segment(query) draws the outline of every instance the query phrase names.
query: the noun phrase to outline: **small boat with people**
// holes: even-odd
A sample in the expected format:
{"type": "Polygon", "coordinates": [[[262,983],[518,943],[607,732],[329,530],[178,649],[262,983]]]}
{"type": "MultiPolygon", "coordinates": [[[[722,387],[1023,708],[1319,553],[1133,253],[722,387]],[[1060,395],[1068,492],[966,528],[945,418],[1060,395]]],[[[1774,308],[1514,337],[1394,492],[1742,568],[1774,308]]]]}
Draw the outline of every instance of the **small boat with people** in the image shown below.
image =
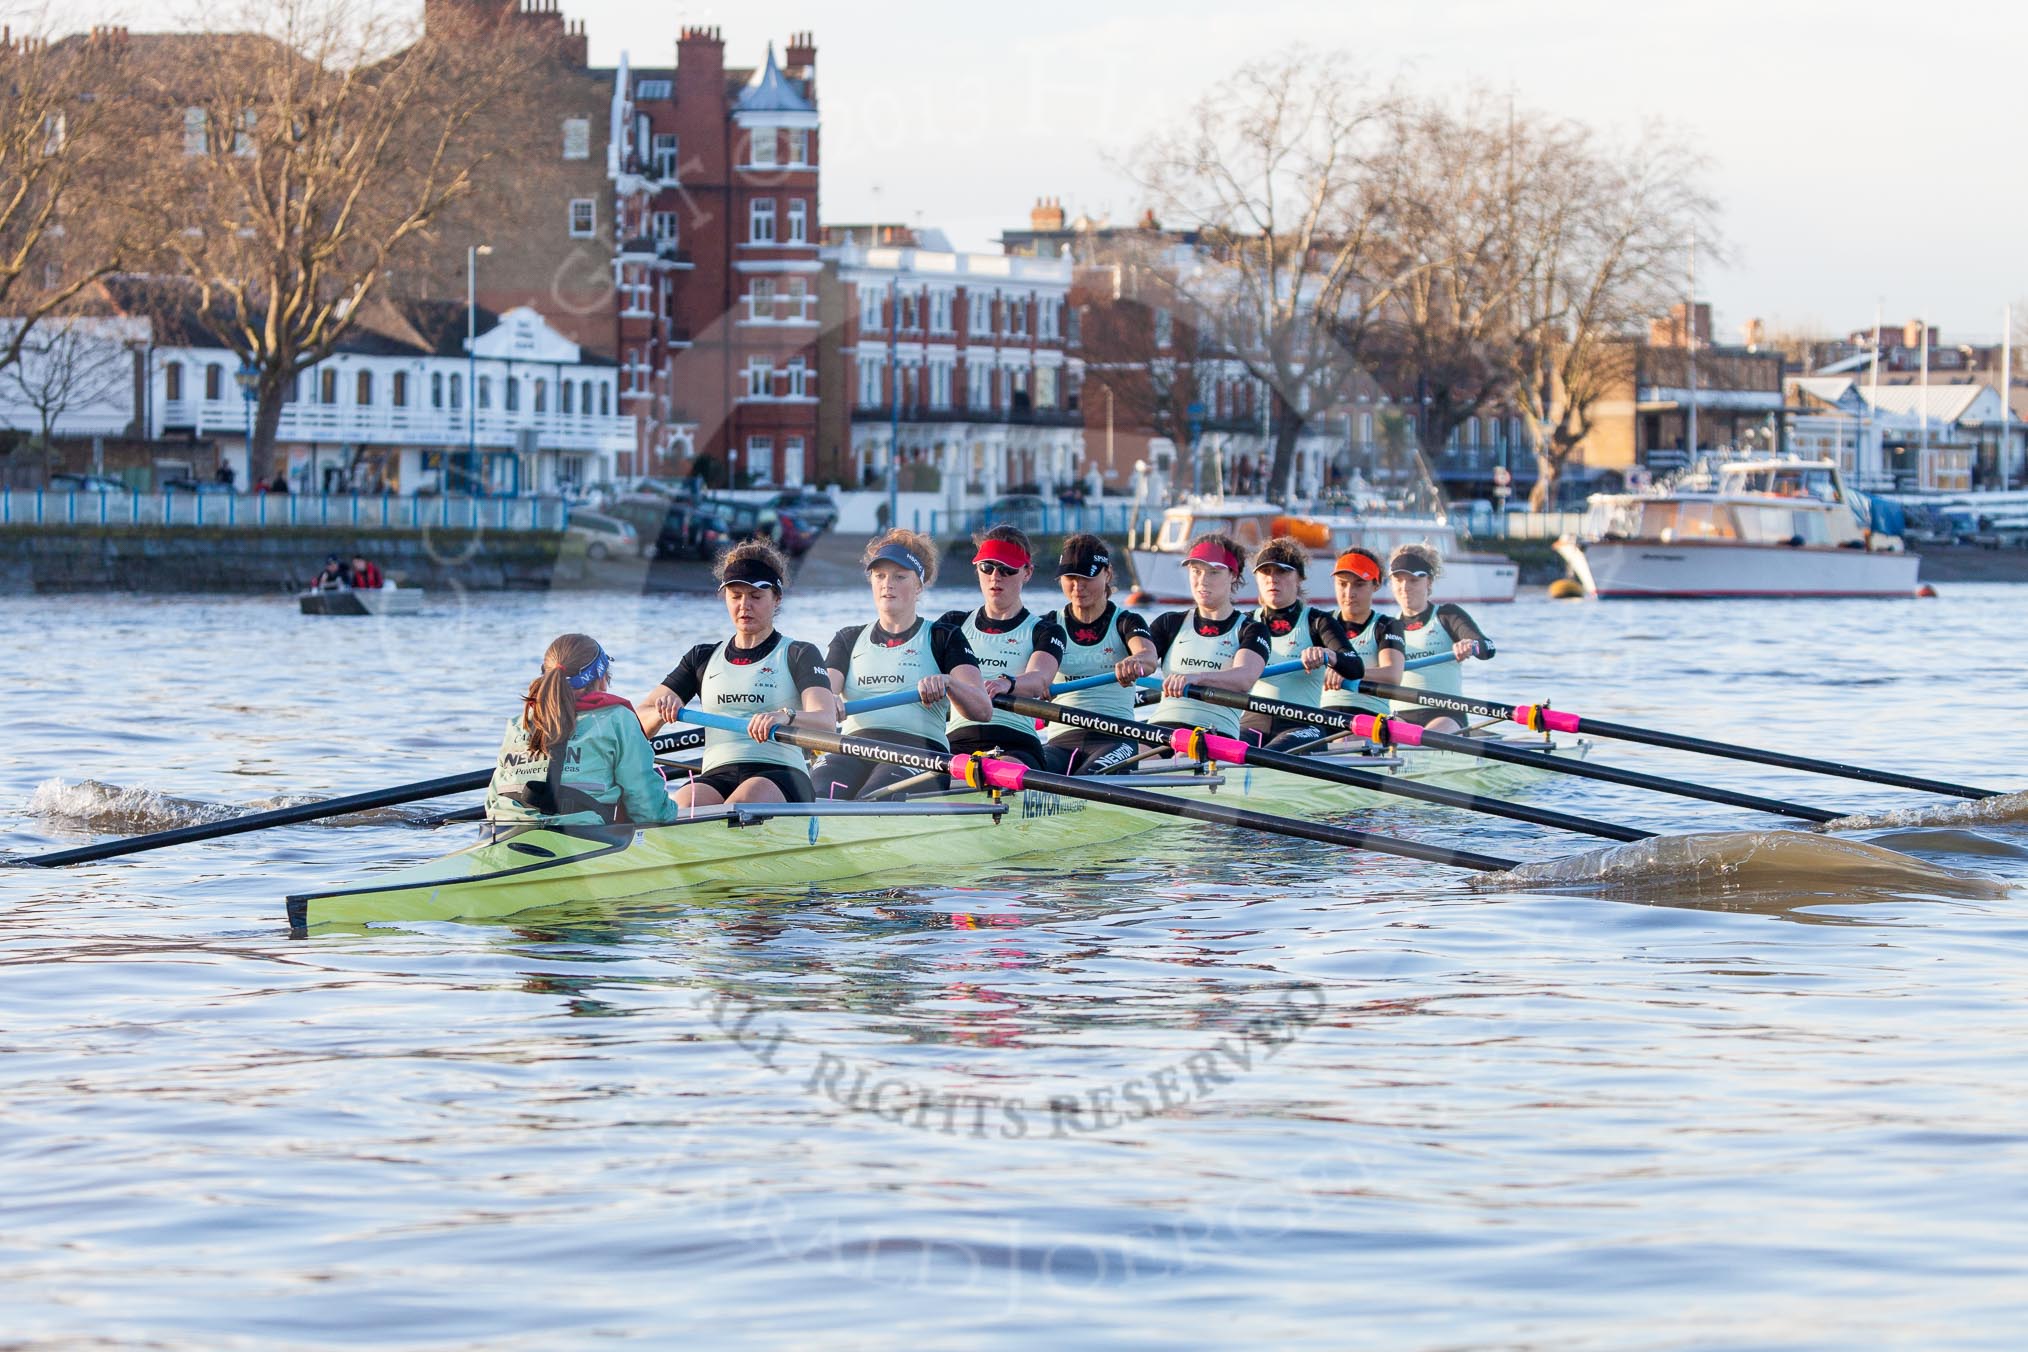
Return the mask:
{"type": "Polygon", "coordinates": [[[1905,549],[1901,508],[1888,500],[1854,491],[1831,461],[1781,457],[1735,461],[1696,469],[1638,492],[1592,495],[1582,528],[1553,546],[1587,594],[1597,598],[1636,599],[1906,597],[1915,594],[1921,558],[1905,549]]]}
{"type": "Polygon", "coordinates": [[[297,596],[300,614],[334,616],[378,616],[414,614],[420,609],[424,592],[416,588],[401,588],[378,565],[357,552],[348,560],[335,555],[329,556],[323,569],[297,596]]]}

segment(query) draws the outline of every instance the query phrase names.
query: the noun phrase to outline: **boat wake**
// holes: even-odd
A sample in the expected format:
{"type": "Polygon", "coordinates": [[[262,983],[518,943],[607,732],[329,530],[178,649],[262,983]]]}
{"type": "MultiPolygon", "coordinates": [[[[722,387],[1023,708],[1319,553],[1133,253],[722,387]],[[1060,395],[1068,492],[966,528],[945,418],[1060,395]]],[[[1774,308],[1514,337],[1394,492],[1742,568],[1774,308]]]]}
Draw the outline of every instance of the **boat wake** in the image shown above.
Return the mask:
{"type": "Polygon", "coordinates": [[[1791,892],[1835,893],[1854,890],[1936,894],[1968,898],[1992,898],[2007,895],[2010,885],[1986,875],[1935,864],[1870,843],[1791,830],[1700,833],[1665,836],[1524,865],[1511,871],[1474,878],[1475,886],[1498,890],[1642,887],[1665,886],[1690,890],[1711,886],[1768,893],[1791,892]]]}
{"type": "MultiPolygon", "coordinates": [[[[298,794],[279,795],[238,806],[179,797],[143,787],[126,787],[95,780],[70,783],[54,777],[37,786],[28,802],[27,815],[96,834],[145,834],[219,822],[251,813],[320,802],[316,795],[298,794]]],[[[399,806],[341,815],[306,824],[340,827],[426,824],[442,810],[423,806],[399,806]]]]}
{"type": "Polygon", "coordinates": [[[2028,822],[2028,789],[1983,799],[1949,802],[1930,806],[1905,808],[1839,818],[1824,824],[1820,829],[1829,832],[1912,828],[1991,825],[2028,822]]]}

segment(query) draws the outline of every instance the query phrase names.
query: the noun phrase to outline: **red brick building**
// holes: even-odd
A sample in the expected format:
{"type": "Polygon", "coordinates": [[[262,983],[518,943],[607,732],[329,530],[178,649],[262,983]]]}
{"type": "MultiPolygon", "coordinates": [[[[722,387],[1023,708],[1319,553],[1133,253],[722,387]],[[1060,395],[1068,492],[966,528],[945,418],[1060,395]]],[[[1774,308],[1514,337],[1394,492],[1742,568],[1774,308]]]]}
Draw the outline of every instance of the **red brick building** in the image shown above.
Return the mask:
{"type": "Polygon", "coordinates": [[[749,476],[780,484],[801,484],[812,472],[818,443],[819,127],[814,76],[816,50],[808,33],[793,36],[779,63],[771,44],[759,69],[727,69],[717,28],[684,29],[672,68],[621,67],[613,73],[609,164],[616,242],[614,260],[622,399],[641,427],[638,473],[688,473],[695,462],[714,478],[749,476]]]}

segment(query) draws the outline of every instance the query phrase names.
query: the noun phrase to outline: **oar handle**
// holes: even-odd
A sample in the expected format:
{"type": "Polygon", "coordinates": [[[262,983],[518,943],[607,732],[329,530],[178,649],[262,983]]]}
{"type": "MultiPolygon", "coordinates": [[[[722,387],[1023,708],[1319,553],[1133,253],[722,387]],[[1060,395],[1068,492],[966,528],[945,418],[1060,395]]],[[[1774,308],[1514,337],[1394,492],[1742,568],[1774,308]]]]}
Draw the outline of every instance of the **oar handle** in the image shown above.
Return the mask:
{"type": "Polygon", "coordinates": [[[870,696],[844,703],[841,708],[844,715],[853,715],[912,704],[921,703],[921,698],[917,689],[912,686],[883,695],[870,696]]]}
{"type": "MultiPolygon", "coordinates": [[[[1446,652],[1415,659],[1405,664],[1404,670],[1419,670],[1457,661],[1454,653],[1446,652]]],[[[1268,665],[1264,668],[1259,679],[1265,679],[1303,669],[1300,660],[1268,665]]],[[[1139,679],[1136,684],[1147,689],[1160,689],[1164,678],[1158,675],[1150,675],[1139,679]]],[[[1052,694],[1063,688],[1053,687],[1052,694]]]]}
{"type": "MultiPolygon", "coordinates": [[[[1049,693],[1056,695],[1117,684],[1117,676],[1109,672],[1092,676],[1053,684],[1049,693]]],[[[1267,665],[1261,674],[1265,678],[1287,674],[1303,669],[1300,659],[1267,665]]],[[[1140,683],[1145,684],[1152,680],[1157,687],[1160,683],[1159,677],[1143,677],[1140,683]]]]}

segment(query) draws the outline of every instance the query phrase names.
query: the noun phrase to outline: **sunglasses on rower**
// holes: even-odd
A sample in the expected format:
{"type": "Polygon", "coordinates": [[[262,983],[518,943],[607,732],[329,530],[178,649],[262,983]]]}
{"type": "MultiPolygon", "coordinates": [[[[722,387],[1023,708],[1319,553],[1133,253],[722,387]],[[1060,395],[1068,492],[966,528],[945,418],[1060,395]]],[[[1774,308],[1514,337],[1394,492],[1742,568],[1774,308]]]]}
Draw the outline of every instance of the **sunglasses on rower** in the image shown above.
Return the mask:
{"type": "Polygon", "coordinates": [[[992,561],[983,561],[974,565],[976,570],[980,575],[1012,577],[1018,574],[1020,570],[1004,564],[992,561]]]}
{"type": "Polygon", "coordinates": [[[1432,575],[1427,569],[1394,569],[1389,576],[1396,578],[1428,578],[1432,575]]]}

